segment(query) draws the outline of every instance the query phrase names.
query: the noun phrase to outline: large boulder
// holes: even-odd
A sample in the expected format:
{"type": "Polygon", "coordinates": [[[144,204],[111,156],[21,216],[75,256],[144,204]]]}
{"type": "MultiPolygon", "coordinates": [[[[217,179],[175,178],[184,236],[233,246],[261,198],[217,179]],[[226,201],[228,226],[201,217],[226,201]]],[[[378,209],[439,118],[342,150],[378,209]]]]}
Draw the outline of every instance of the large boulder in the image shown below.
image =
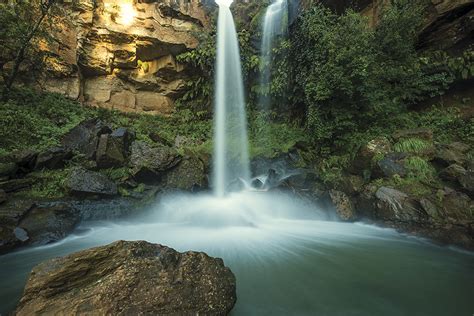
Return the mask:
{"type": "Polygon", "coordinates": [[[236,280],[230,269],[225,266],[223,260],[210,257],[204,253],[192,252],[179,253],[172,249],[161,245],[139,241],[133,242],[119,241],[109,245],[90,249],[44,262],[33,269],[15,313],[19,316],[37,314],[50,315],[69,314],[128,315],[227,315],[236,303],[236,280]]]}
{"type": "Polygon", "coordinates": [[[165,146],[154,146],[142,141],[135,141],[132,145],[132,150],[130,162],[131,163],[133,176],[139,181],[149,183],[157,182],[161,180],[164,172],[178,165],[182,158],[176,150],[165,146]]]}
{"type": "Polygon", "coordinates": [[[378,157],[382,158],[391,151],[391,144],[389,140],[385,137],[378,137],[369,142],[360,148],[354,160],[350,169],[352,173],[357,174],[363,175],[364,172],[371,169],[375,159],[378,157]]]}
{"type": "Polygon", "coordinates": [[[100,173],[80,168],[75,168],[72,172],[67,181],[66,186],[72,195],[75,195],[81,197],[107,196],[109,197],[117,195],[118,193],[117,185],[111,180],[106,176],[100,173]]]}
{"type": "Polygon", "coordinates": [[[373,177],[377,177],[382,176],[390,178],[395,175],[399,175],[401,177],[405,177],[408,172],[404,165],[404,159],[408,156],[404,153],[389,153],[383,158],[377,162],[377,167],[373,173],[373,177]]]}
{"type": "Polygon", "coordinates": [[[199,190],[207,186],[207,180],[204,163],[200,159],[193,157],[187,157],[182,161],[174,168],[166,174],[165,185],[167,189],[175,189],[191,191],[199,190]]]}
{"type": "Polygon", "coordinates": [[[441,200],[442,210],[446,218],[454,222],[466,222],[473,221],[474,207],[474,201],[465,194],[448,188],[443,189],[445,190],[440,190],[437,195],[439,200],[441,200]]]}
{"type": "Polygon", "coordinates": [[[28,240],[29,244],[39,245],[53,242],[62,239],[73,230],[79,222],[80,218],[80,213],[69,204],[65,203],[58,203],[58,204],[42,206],[37,207],[28,212],[27,216],[19,222],[18,227],[22,229],[26,234],[24,238],[24,241],[28,240]]]}
{"type": "Polygon", "coordinates": [[[416,200],[413,199],[405,193],[389,187],[380,187],[376,193],[376,208],[375,212],[376,219],[390,222],[406,222],[410,223],[417,222],[425,222],[429,217],[416,200]]]}
{"type": "Polygon", "coordinates": [[[119,128],[114,131],[110,134],[105,134],[101,135],[99,140],[98,145],[96,156],[97,166],[100,168],[104,168],[121,167],[125,165],[129,155],[130,155],[130,148],[134,138],[134,134],[125,128],[119,128]]]}
{"type": "Polygon", "coordinates": [[[0,206],[0,254],[25,244],[28,240],[27,233],[22,229],[17,226],[23,218],[25,218],[29,211],[33,209],[36,205],[32,202],[27,200],[17,200],[15,201],[10,201],[0,206]]]}
{"type": "Polygon", "coordinates": [[[453,164],[443,169],[439,174],[440,178],[447,181],[455,181],[459,180],[459,178],[463,176],[467,173],[466,169],[461,166],[457,164],[453,164]]]}
{"type": "Polygon", "coordinates": [[[47,150],[47,151],[39,153],[36,159],[35,167],[34,168],[38,170],[43,169],[60,169],[64,167],[67,161],[71,159],[73,155],[72,151],[63,147],[55,147],[47,150]]]}
{"type": "Polygon", "coordinates": [[[99,139],[102,134],[107,134],[112,132],[110,128],[101,121],[97,119],[91,119],[82,122],[71,130],[64,136],[62,140],[62,144],[66,149],[78,152],[84,155],[88,159],[94,159],[99,139]]]}
{"type": "Polygon", "coordinates": [[[455,142],[450,144],[442,144],[437,146],[435,155],[434,159],[439,163],[445,166],[448,166],[452,164],[457,164],[463,166],[468,162],[467,154],[470,149],[469,145],[459,142],[455,142]]]}
{"type": "Polygon", "coordinates": [[[338,217],[343,221],[353,221],[357,219],[357,217],[354,206],[352,202],[348,196],[344,193],[336,190],[331,190],[329,193],[331,199],[335,207],[338,217]]]}

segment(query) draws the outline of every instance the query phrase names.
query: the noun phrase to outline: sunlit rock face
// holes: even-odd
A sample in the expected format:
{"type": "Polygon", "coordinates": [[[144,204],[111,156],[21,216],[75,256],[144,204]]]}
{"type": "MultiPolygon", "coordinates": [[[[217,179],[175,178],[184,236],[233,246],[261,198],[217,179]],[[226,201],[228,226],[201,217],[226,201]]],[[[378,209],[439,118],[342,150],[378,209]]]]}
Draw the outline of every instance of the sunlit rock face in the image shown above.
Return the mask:
{"type": "Polygon", "coordinates": [[[154,114],[170,114],[174,108],[174,101],[185,92],[187,79],[190,75],[186,67],[176,61],[176,56],[194,48],[199,44],[194,34],[209,26],[208,13],[202,0],[71,0],[65,1],[63,13],[52,18],[52,23],[56,45],[45,44],[45,49],[51,53],[47,61],[48,76],[41,83],[47,90],[62,93],[72,98],[81,100],[90,105],[121,110],[127,112],[146,112],[154,114]]]}

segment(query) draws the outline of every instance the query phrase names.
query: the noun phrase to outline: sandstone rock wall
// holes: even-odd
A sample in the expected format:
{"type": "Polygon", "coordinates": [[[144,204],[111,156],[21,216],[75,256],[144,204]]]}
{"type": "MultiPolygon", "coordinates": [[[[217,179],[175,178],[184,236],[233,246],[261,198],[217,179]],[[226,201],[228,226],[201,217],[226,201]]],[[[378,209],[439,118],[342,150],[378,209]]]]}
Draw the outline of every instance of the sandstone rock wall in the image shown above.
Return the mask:
{"type": "Polygon", "coordinates": [[[179,64],[176,60],[176,56],[197,46],[198,41],[195,35],[209,25],[209,15],[203,1],[199,0],[65,0],[61,7],[62,13],[56,15],[49,21],[53,30],[54,44],[44,43],[44,49],[48,51],[48,57],[46,61],[47,75],[40,81],[40,85],[47,90],[61,93],[91,105],[129,112],[146,112],[156,114],[170,114],[174,108],[174,101],[184,93],[189,72],[184,65],[179,64]]]}

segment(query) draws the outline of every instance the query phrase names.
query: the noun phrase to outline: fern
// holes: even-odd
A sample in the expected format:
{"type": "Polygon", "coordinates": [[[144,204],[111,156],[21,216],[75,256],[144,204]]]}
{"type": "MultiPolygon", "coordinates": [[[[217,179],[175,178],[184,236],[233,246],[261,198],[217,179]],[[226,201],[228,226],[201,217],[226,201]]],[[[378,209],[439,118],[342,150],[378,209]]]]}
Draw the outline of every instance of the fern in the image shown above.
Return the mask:
{"type": "Polygon", "coordinates": [[[421,139],[415,138],[408,138],[410,139],[405,139],[400,141],[394,145],[394,150],[397,152],[411,153],[418,154],[425,152],[427,150],[432,147],[431,143],[427,141],[421,139]]]}
{"type": "Polygon", "coordinates": [[[405,165],[409,172],[409,177],[414,178],[420,180],[428,180],[432,179],[435,173],[435,171],[432,165],[428,162],[422,158],[418,157],[414,156],[416,157],[411,157],[406,160],[405,165]]]}

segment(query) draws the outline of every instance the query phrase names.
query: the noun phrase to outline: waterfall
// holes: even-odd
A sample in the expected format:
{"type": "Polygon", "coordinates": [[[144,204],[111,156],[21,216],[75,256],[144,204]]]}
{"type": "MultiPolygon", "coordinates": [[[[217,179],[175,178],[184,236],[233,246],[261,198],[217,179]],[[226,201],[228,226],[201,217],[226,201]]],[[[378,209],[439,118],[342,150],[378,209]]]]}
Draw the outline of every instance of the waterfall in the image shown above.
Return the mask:
{"type": "Polygon", "coordinates": [[[261,46],[261,61],[260,84],[261,92],[259,100],[259,104],[260,110],[266,111],[270,110],[270,89],[273,48],[274,48],[275,40],[278,36],[286,35],[288,24],[288,7],[287,0],[273,0],[273,3],[267,8],[263,23],[263,30],[261,46]]]}
{"type": "Polygon", "coordinates": [[[220,0],[217,37],[217,52],[216,67],[215,90],[214,137],[213,184],[214,193],[219,196],[224,196],[232,183],[240,180],[249,181],[250,175],[247,129],[247,123],[239,47],[236,30],[232,14],[229,7],[230,1],[226,0],[220,0]]]}

